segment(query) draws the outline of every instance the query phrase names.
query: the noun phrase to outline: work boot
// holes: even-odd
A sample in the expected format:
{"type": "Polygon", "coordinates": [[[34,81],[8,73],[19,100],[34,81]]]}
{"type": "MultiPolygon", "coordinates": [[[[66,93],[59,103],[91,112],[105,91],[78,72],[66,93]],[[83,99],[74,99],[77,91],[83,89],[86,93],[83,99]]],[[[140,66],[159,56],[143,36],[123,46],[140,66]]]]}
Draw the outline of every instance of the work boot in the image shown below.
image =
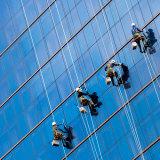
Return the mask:
{"type": "Polygon", "coordinates": [[[140,49],[140,53],[143,53],[142,49],[141,51],[140,49]]]}
{"type": "Polygon", "coordinates": [[[147,47],[144,47],[144,52],[142,53],[146,53],[147,51],[147,47]]]}

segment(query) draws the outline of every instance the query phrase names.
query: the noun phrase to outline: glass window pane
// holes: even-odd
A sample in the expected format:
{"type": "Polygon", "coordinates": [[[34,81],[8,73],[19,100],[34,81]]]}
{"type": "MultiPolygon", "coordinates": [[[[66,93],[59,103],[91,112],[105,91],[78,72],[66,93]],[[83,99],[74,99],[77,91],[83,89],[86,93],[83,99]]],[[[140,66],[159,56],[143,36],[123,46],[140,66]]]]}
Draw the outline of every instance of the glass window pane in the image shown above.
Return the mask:
{"type": "Polygon", "coordinates": [[[31,93],[30,92],[29,85],[27,84],[24,86],[23,87],[19,92],[21,99],[21,103],[22,101],[23,108],[26,108],[32,101],[31,93]]]}
{"type": "Polygon", "coordinates": [[[15,115],[12,103],[10,100],[3,106],[3,110],[5,119],[7,125],[14,120],[15,116],[15,115]]]}
{"type": "Polygon", "coordinates": [[[34,102],[34,104],[38,120],[38,122],[39,122],[49,114],[49,110],[46,98],[44,93],[42,93],[34,102]]]}
{"type": "Polygon", "coordinates": [[[27,2],[24,6],[24,8],[27,18],[29,25],[36,19],[37,15],[35,8],[34,1],[32,0],[27,0],[27,2]]]}
{"type": "Polygon", "coordinates": [[[5,127],[5,122],[3,112],[1,108],[0,111],[0,123],[1,121],[0,126],[0,133],[5,127]]]}
{"type": "Polygon", "coordinates": [[[53,24],[52,19],[50,13],[50,11],[48,10],[41,16],[40,20],[42,27],[44,37],[53,27],[53,24]]]}
{"type": "Polygon", "coordinates": [[[22,137],[24,137],[28,132],[28,131],[25,119],[23,112],[21,115],[17,117],[18,124],[21,136],[22,137]]]}
{"type": "Polygon", "coordinates": [[[53,59],[52,58],[51,63],[53,68],[55,79],[56,79],[65,71],[65,67],[64,62],[60,51],[59,53],[55,55],[53,59]]]}
{"type": "Polygon", "coordinates": [[[2,58],[3,64],[6,74],[12,69],[12,64],[11,66],[10,58],[8,52],[4,52],[6,53],[2,55],[2,58]]]}
{"type": "Polygon", "coordinates": [[[12,147],[19,141],[21,137],[20,136],[18,125],[17,126],[17,121],[16,120],[8,126],[7,131],[8,129],[8,134],[10,139],[11,147],[12,147]]]}
{"type": "Polygon", "coordinates": [[[96,41],[93,31],[91,24],[90,22],[84,29],[84,32],[88,46],[89,49],[95,42],[96,41]]]}
{"type": "Polygon", "coordinates": [[[23,140],[23,144],[25,153],[27,160],[30,160],[34,155],[33,149],[32,146],[29,135],[28,137],[27,137],[23,140]]]}
{"type": "Polygon", "coordinates": [[[42,34],[39,22],[38,20],[30,27],[31,31],[31,37],[29,38],[33,39],[33,44],[31,44],[35,46],[42,38],[42,34]]]}
{"type": "Polygon", "coordinates": [[[35,73],[38,68],[37,65],[36,54],[35,56],[34,50],[32,50],[24,57],[23,61],[25,69],[25,72],[27,76],[27,79],[35,73]]]}
{"type": "Polygon", "coordinates": [[[18,0],[7,0],[8,2],[9,7],[11,15],[14,16],[12,15],[16,14],[21,7],[20,1],[18,0]]]}
{"type": "Polygon", "coordinates": [[[18,39],[19,45],[19,46],[22,56],[23,57],[30,51],[32,47],[29,35],[28,31],[27,31],[18,39]]]}
{"type": "Polygon", "coordinates": [[[67,73],[66,72],[62,74],[57,80],[57,84],[61,99],[64,100],[71,92],[71,87],[69,82],[67,73]]]}
{"type": "Polygon", "coordinates": [[[12,98],[12,101],[15,111],[17,117],[22,111],[23,110],[22,107],[19,95],[17,92],[12,98]]]}
{"type": "Polygon", "coordinates": [[[49,57],[50,57],[59,49],[59,45],[58,41],[57,36],[54,29],[45,37],[45,39],[46,43],[48,52],[49,53],[49,57]]]}
{"type": "Polygon", "coordinates": [[[35,4],[36,4],[38,11],[39,14],[43,12],[47,7],[47,1],[45,0],[36,0],[35,4]]]}
{"type": "Polygon", "coordinates": [[[49,141],[49,145],[53,146],[51,144],[51,142],[52,138],[53,140],[53,133],[51,132],[52,126],[52,117],[51,119],[52,115],[46,119],[40,126],[42,134],[42,135],[44,142],[45,146],[49,141]]]}
{"type": "Polygon", "coordinates": [[[41,40],[35,47],[35,48],[37,55],[39,63],[40,67],[41,66],[48,60],[48,53],[47,53],[45,44],[43,40],[41,40]]]}
{"type": "Polygon", "coordinates": [[[35,153],[37,153],[44,145],[42,138],[41,133],[39,128],[37,128],[37,129],[33,131],[30,135],[31,140],[34,152],[35,153]]]}
{"type": "MultiPolygon", "coordinates": [[[[47,90],[48,95],[52,110],[60,103],[60,99],[56,84],[57,83],[53,83],[47,90]]],[[[49,104],[48,105],[49,107],[49,104]]]]}
{"type": "Polygon", "coordinates": [[[7,45],[8,46],[14,41],[16,37],[12,22],[11,19],[3,28],[4,33],[7,45]]]}
{"type": "Polygon", "coordinates": [[[18,44],[16,41],[9,49],[9,53],[12,64],[12,66],[14,66],[21,60],[21,56],[18,44]]]}
{"type": "Polygon", "coordinates": [[[10,94],[7,82],[6,78],[3,78],[0,82],[0,86],[1,90],[0,95],[0,103],[2,104],[10,95],[10,94]]]}
{"type": "Polygon", "coordinates": [[[5,49],[7,47],[6,44],[3,31],[4,30],[0,29],[0,45],[1,43],[0,48],[0,53],[2,53],[5,49]]]}
{"type": "Polygon", "coordinates": [[[85,159],[90,160],[91,159],[90,154],[88,148],[87,144],[88,145],[86,142],[84,143],[75,151],[77,160],[80,160],[85,159]]]}
{"type": "Polygon", "coordinates": [[[0,17],[2,25],[3,26],[8,22],[10,18],[10,14],[9,9],[7,3],[7,1],[5,0],[1,0],[0,3],[0,17]]]}
{"type": "Polygon", "coordinates": [[[14,158],[17,160],[23,160],[21,159],[25,160],[26,160],[26,159],[23,148],[22,144],[20,144],[13,150],[14,158]]]}
{"type": "Polygon", "coordinates": [[[27,26],[26,25],[25,17],[24,17],[22,9],[12,18],[12,19],[14,27],[16,34],[16,36],[18,36],[25,30],[27,26]],[[21,22],[21,24],[18,23],[21,22]]]}
{"type": "Polygon", "coordinates": [[[14,73],[17,84],[17,87],[20,87],[27,79],[24,68],[22,61],[21,61],[15,66],[14,71],[14,73]]]}
{"type": "Polygon", "coordinates": [[[1,132],[0,137],[0,145],[1,143],[0,148],[0,155],[3,155],[10,149],[11,145],[10,147],[10,142],[8,136],[7,130],[3,130],[5,131],[1,132]]]}
{"type": "Polygon", "coordinates": [[[50,63],[46,64],[42,69],[42,73],[44,81],[45,87],[47,88],[54,82],[54,78],[52,69],[50,63]]]}
{"type": "Polygon", "coordinates": [[[40,77],[39,73],[35,75],[29,82],[29,84],[32,96],[33,100],[35,100],[43,91],[43,86],[42,88],[43,84],[42,86],[41,75],[40,77]]]}
{"type": "Polygon", "coordinates": [[[82,26],[89,20],[89,18],[86,7],[84,1],[82,1],[78,4],[77,8],[81,22],[82,26]],[[82,13],[82,11],[83,11],[83,12],[82,13]]]}
{"type": "MultiPolygon", "coordinates": [[[[44,149],[42,150],[37,154],[35,158],[37,159],[35,160],[37,160],[44,159],[42,160],[49,159],[47,157],[46,150],[44,149]]],[[[56,158],[57,158],[57,157],[56,156],[56,158]]]]}
{"type": "Polygon", "coordinates": [[[10,92],[11,94],[15,92],[17,88],[16,83],[14,76],[13,71],[11,71],[5,76],[7,77],[7,81],[9,86],[10,92]]]}
{"type": "Polygon", "coordinates": [[[29,130],[33,129],[33,127],[35,127],[37,123],[38,123],[36,114],[35,109],[33,104],[31,104],[31,105],[27,107],[25,111],[24,111],[27,124],[29,130]]]}

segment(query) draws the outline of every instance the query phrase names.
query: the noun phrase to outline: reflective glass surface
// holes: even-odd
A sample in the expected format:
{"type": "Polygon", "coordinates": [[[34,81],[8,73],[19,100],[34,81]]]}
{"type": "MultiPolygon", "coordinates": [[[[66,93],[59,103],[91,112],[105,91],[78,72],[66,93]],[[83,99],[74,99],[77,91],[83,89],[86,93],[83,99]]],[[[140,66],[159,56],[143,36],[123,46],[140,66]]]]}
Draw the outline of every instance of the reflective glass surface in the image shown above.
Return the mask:
{"type": "MultiPolygon", "coordinates": [[[[160,131],[159,127],[160,123],[159,117],[160,111],[160,79],[159,75],[160,71],[160,19],[159,10],[160,0],[114,0],[110,1],[106,0],[56,0],[49,8],[48,6],[54,1],[48,0],[2,0],[0,3],[0,53],[7,49],[0,58],[0,86],[1,90],[0,95],[0,145],[0,158],[5,155],[3,159],[11,160],[13,159],[18,160],[22,159],[31,160],[42,160],[61,159],[67,155],[67,158],[72,160],[77,159],[123,159],[130,160],[135,157],[160,136],[160,131]],[[72,126],[74,138],[72,141],[72,149],[64,148],[60,140],[59,148],[51,145],[54,137],[52,133],[52,122],[54,121],[58,124],[65,122],[66,127],[72,126]],[[92,115],[88,107],[86,105],[87,113],[85,114],[81,113],[79,109],[81,105],[78,100],[77,92],[74,90],[82,84],[82,91],[86,93],[85,87],[91,96],[92,92],[96,92],[99,100],[102,104],[96,108],[98,115],[92,115]],[[132,42],[131,23],[134,22],[139,29],[143,28],[142,34],[145,38],[146,42],[149,46],[146,53],[140,53],[139,47],[135,50],[132,49],[132,42]],[[124,83],[117,87],[111,84],[106,86],[105,77],[105,67],[112,60],[122,64],[114,67],[119,77],[123,78],[124,83]],[[22,140],[11,152],[10,149],[17,144],[21,140],[22,140]],[[127,73],[124,73],[124,65],[127,69],[127,73]],[[27,27],[36,19],[36,20],[28,29],[27,27]],[[67,154],[73,149],[73,152],[68,156],[67,154]],[[28,31],[22,32],[27,28],[28,31]],[[83,144],[79,144],[84,140],[83,144]],[[4,155],[9,151],[9,154],[4,155]],[[10,44],[15,40],[11,46],[10,44]]],[[[138,159],[158,159],[159,143],[158,142],[138,159]]],[[[117,79],[113,77],[116,85],[118,83],[117,79]]],[[[145,49],[142,42],[140,42],[143,50],[145,49]]],[[[63,125],[58,126],[64,130],[63,125]]],[[[87,94],[87,98],[91,99],[87,94]]]]}

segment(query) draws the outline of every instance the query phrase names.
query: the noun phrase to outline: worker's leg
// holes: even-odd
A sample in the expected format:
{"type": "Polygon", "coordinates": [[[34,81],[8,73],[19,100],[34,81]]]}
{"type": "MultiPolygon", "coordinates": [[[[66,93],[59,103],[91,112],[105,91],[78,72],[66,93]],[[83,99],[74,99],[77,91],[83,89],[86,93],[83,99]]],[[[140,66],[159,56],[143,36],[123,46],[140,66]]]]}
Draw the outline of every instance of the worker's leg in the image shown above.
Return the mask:
{"type": "MultiPolygon", "coordinates": [[[[133,38],[134,40],[139,37],[140,37],[140,34],[139,33],[135,33],[133,36],[133,38]]],[[[142,51],[140,41],[136,41],[136,43],[137,43],[141,53],[142,51]]]]}
{"type": "Polygon", "coordinates": [[[110,76],[113,86],[115,86],[114,80],[113,77],[114,76],[110,76]]]}
{"type": "Polygon", "coordinates": [[[146,40],[144,36],[142,39],[143,44],[146,45],[146,40]]]}
{"type": "Polygon", "coordinates": [[[135,42],[137,43],[140,50],[141,53],[142,51],[142,50],[141,46],[140,41],[135,42]]]}
{"type": "Polygon", "coordinates": [[[87,104],[90,109],[93,109],[94,108],[94,104],[91,99],[86,99],[88,100],[87,104]]]}
{"type": "Polygon", "coordinates": [[[62,136],[60,140],[62,142],[63,146],[67,146],[63,143],[65,142],[66,144],[66,137],[63,133],[62,136]]]}

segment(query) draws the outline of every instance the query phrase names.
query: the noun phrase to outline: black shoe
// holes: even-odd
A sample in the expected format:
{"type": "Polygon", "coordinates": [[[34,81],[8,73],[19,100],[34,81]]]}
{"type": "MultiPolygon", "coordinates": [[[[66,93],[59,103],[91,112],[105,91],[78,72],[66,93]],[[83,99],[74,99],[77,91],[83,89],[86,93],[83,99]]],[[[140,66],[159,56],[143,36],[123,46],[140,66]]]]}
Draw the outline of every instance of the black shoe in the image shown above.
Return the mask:
{"type": "Polygon", "coordinates": [[[147,51],[147,47],[144,47],[144,52],[142,53],[146,53],[147,51]]]}

